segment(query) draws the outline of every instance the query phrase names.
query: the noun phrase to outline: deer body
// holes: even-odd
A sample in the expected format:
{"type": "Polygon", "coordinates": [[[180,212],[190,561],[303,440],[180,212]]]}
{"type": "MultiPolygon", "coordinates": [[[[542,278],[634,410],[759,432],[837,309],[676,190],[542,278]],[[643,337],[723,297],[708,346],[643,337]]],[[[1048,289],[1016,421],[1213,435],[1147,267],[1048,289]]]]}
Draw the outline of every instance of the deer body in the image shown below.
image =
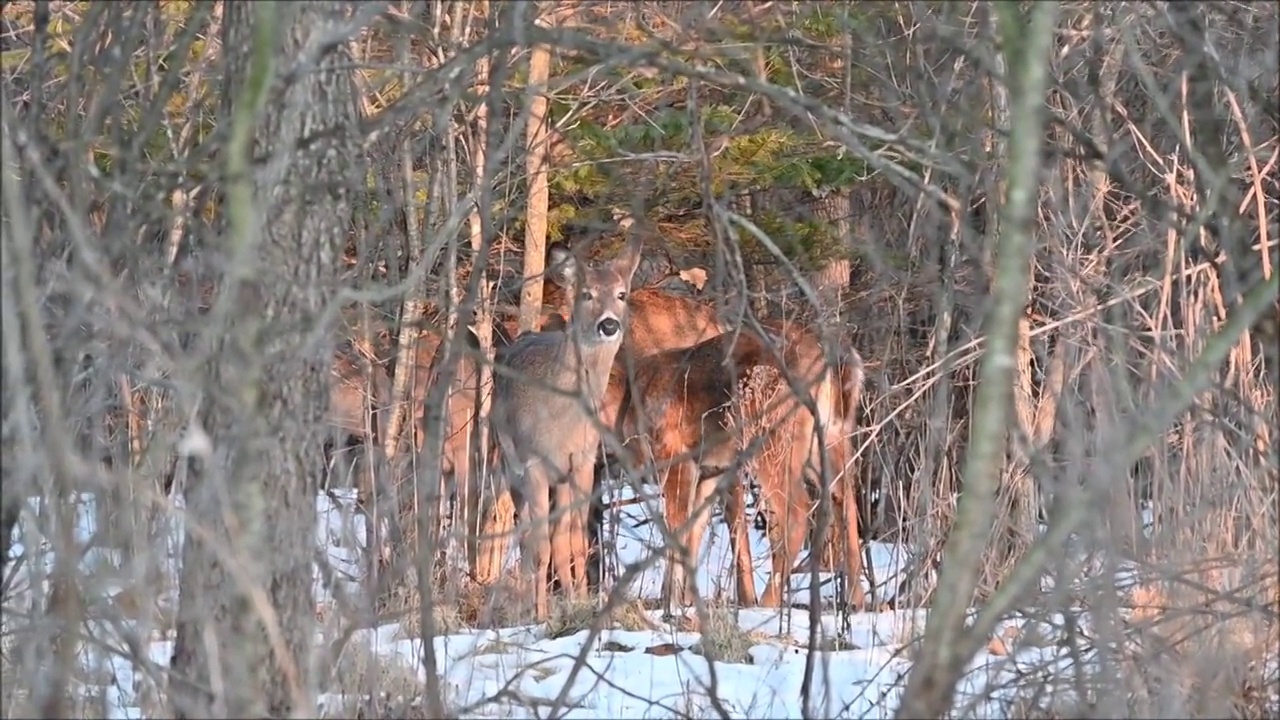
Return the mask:
{"type": "Polygon", "coordinates": [[[332,369],[333,381],[330,387],[329,406],[327,418],[330,432],[329,440],[337,444],[351,436],[363,437],[382,420],[380,402],[384,402],[389,391],[387,374],[382,367],[375,365],[371,368],[372,386],[370,390],[364,370],[353,356],[353,352],[339,350],[335,355],[332,369]],[[368,417],[368,412],[371,407],[374,413],[373,419],[368,417]]]}
{"type": "MultiPolygon", "coordinates": [[[[731,342],[713,307],[669,292],[645,287],[628,295],[619,320],[630,319],[619,349],[618,342],[592,347],[592,302],[582,303],[575,286],[592,284],[591,271],[613,271],[630,283],[625,257],[603,268],[587,268],[581,279],[567,271],[563,249],[553,247],[542,326],[557,332],[529,333],[513,341],[514,328],[494,325],[499,363],[532,379],[513,380],[495,372],[494,429],[512,473],[506,477],[527,521],[551,516],[551,493],[557,493],[556,504],[576,514],[561,517],[555,564],[560,580],[573,593],[582,587],[580,566],[573,562],[585,556],[585,501],[592,489],[591,467],[598,455],[598,425],[582,405],[584,400],[599,408],[598,422],[631,439],[639,428],[650,434],[643,442],[627,442],[630,460],[652,459],[661,468],[665,518],[673,531],[687,525],[683,545],[696,557],[710,513],[695,511],[728,484],[725,512],[736,557],[738,598],[742,604],[756,604],[752,564],[746,544],[742,487],[736,476],[735,455],[749,444],[761,449],[744,466],[755,471],[771,521],[773,571],[761,603],[780,605],[782,587],[809,530],[813,490],[804,479],[818,472],[821,451],[835,480],[836,529],[853,540],[844,556],[853,604],[860,604],[857,514],[848,474],[849,441],[862,378],[861,358],[849,349],[837,368],[825,369],[812,362],[822,352],[813,333],[793,327],[783,333],[787,367],[793,375],[804,375],[807,362],[812,380],[805,393],[819,405],[825,432],[821,444],[813,439],[816,423],[778,370],[778,358],[758,337],[744,334],[731,342]]],[[[474,522],[484,510],[475,506],[482,494],[471,484],[470,426],[476,416],[475,360],[462,358],[448,407],[443,476],[466,494],[467,544],[473,572],[478,571],[474,522]]],[[[364,430],[364,398],[349,386],[364,384],[350,366],[335,370],[344,382],[331,395],[331,421],[337,429],[358,434],[364,430]]],[[[417,431],[440,337],[424,334],[415,349],[412,425],[417,431]]],[[[552,535],[525,534],[524,562],[539,566],[540,607],[547,606],[544,579],[550,561],[552,535]]],[[[693,591],[684,563],[669,562],[666,598],[689,601],[693,591]]],[[[381,363],[374,365],[375,401],[389,396],[389,382],[381,363]]],[[[505,557],[505,538],[478,540],[486,557],[505,557]]]]}
{"type": "MultiPolygon", "coordinates": [[[[758,437],[764,442],[764,459],[750,462],[762,486],[767,512],[787,517],[787,537],[773,543],[773,574],[766,589],[765,605],[781,604],[781,583],[788,577],[808,527],[809,494],[805,484],[806,473],[817,475],[825,453],[830,477],[843,479],[851,456],[848,440],[861,381],[861,364],[855,353],[837,369],[828,369],[817,337],[802,329],[773,327],[782,340],[780,353],[774,352],[771,341],[745,330],[704,340],[690,348],[656,353],[636,362],[634,385],[625,391],[616,418],[622,438],[635,438],[642,457],[660,470],[666,526],[681,541],[670,545],[664,595],[667,604],[692,602],[695,589],[689,569],[700,550],[719,476],[729,470],[726,512],[734,545],[740,602],[754,605],[755,591],[745,532],[737,456],[758,437]],[[818,423],[807,404],[814,405],[823,424],[821,438],[814,433],[818,423]],[[797,378],[799,393],[787,384],[783,370],[797,378]]],[[[861,605],[855,503],[851,492],[832,492],[842,512],[839,524],[851,540],[848,560],[850,603],[861,605]]]]}
{"type": "MultiPolygon", "coordinates": [[[[363,369],[346,353],[337,353],[333,365],[334,382],[330,391],[329,425],[334,439],[355,437],[363,441],[380,443],[387,428],[392,392],[393,357],[388,353],[375,359],[371,367],[372,385],[368,382],[363,369]],[[373,407],[375,422],[366,422],[366,401],[373,407]]],[[[465,355],[459,359],[451,390],[447,397],[445,444],[441,467],[446,477],[468,475],[471,455],[468,431],[476,413],[476,396],[479,373],[476,359],[465,355]]],[[[434,333],[425,333],[416,340],[411,359],[414,365],[409,381],[409,416],[403,426],[401,446],[421,447],[425,397],[437,374],[436,364],[441,337],[434,333]]]]}
{"type": "Polygon", "coordinates": [[[568,325],[562,330],[527,333],[499,353],[496,361],[508,372],[495,372],[492,424],[502,453],[506,481],[521,515],[523,577],[534,581],[535,613],[542,619],[548,615],[546,575],[551,568],[572,597],[583,592],[586,586],[587,522],[599,441],[599,408],[604,399],[610,370],[623,340],[631,278],[639,261],[639,245],[634,240],[620,258],[600,266],[582,266],[561,246],[552,246],[549,278],[568,291],[574,302],[568,325]],[[552,504],[557,512],[553,522],[552,504]]]}
{"type": "MultiPolygon", "coordinates": [[[[771,573],[759,604],[773,608],[781,605],[786,584],[811,526],[811,516],[820,492],[810,481],[822,477],[822,454],[826,455],[831,501],[835,512],[829,532],[848,541],[842,558],[847,581],[844,601],[854,608],[864,604],[860,582],[861,566],[856,498],[850,461],[853,452],[847,437],[853,432],[863,373],[861,359],[856,352],[846,352],[836,369],[821,380],[814,399],[824,426],[819,434],[816,418],[795,399],[779,367],[761,364],[744,370],[735,412],[730,419],[740,430],[736,437],[743,448],[757,437],[764,441],[755,453],[749,454],[745,464],[761,484],[761,509],[768,514],[772,562],[771,573]]],[[[758,604],[746,533],[742,483],[730,484],[725,509],[736,566],[738,601],[746,606],[758,604]]],[[[817,554],[823,546],[815,540],[810,551],[817,554]]]]}

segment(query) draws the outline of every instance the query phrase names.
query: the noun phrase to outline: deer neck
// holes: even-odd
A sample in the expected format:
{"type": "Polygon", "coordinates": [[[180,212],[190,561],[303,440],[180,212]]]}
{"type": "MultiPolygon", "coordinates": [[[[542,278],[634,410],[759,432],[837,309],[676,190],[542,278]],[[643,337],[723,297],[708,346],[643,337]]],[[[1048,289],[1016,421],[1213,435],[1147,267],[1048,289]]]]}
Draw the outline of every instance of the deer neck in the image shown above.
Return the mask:
{"type": "Polygon", "coordinates": [[[571,337],[567,336],[562,351],[562,367],[571,374],[575,385],[577,380],[585,374],[586,392],[597,406],[602,402],[608,382],[610,371],[619,348],[619,344],[593,345],[575,345],[571,337]]]}

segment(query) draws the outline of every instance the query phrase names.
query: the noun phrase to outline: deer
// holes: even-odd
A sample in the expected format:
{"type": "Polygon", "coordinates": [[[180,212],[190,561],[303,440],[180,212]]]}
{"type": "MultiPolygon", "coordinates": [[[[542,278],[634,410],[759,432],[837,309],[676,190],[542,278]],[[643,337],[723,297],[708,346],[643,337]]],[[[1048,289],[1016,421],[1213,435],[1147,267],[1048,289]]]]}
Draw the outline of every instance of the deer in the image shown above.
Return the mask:
{"type": "MultiPolygon", "coordinates": [[[[479,359],[474,355],[479,346],[474,327],[459,330],[468,334],[464,340],[470,350],[457,357],[458,365],[445,401],[445,432],[443,452],[423,447],[426,396],[439,375],[443,335],[433,331],[420,333],[415,339],[410,358],[412,364],[407,405],[410,414],[405,425],[405,439],[398,445],[401,451],[410,445],[420,462],[439,463],[442,497],[448,498],[461,489],[456,498],[465,523],[474,518],[475,496],[471,492],[473,467],[472,430],[478,411],[479,359]]],[[[354,347],[340,347],[333,360],[329,416],[330,443],[335,445],[361,441],[380,453],[382,434],[388,426],[396,354],[390,350],[387,333],[380,333],[378,345],[363,353],[371,358],[370,379],[356,359],[354,347]]],[[[514,319],[494,322],[492,333],[494,347],[509,344],[518,332],[514,319]]],[[[489,572],[490,568],[480,568],[476,556],[476,546],[469,533],[464,533],[466,551],[473,574],[489,572]]],[[[407,463],[406,455],[397,451],[396,468],[403,468],[407,463]]]]}
{"type": "MultiPolygon", "coordinates": [[[[333,381],[330,388],[327,420],[330,432],[328,441],[338,444],[351,437],[363,438],[370,429],[369,407],[377,413],[381,410],[380,403],[388,394],[388,378],[384,368],[377,365],[372,366],[372,384],[368,383],[363,369],[353,356],[354,352],[339,348],[334,355],[331,371],[333,381]]],[[[377,424],[379,415],[374,415],[372,423],[377,424]]]]}
{"type": "MultiPolygon", "coordinates": [[[[758,452],[747,452],[745,466],[758,480],[762,491],[761,508],[767,513],[773,562],[763,598],[757,599],[745,522],[744,489],[742,483],[730,483],[725,501],[725,514],[729,527],[731,552],[735,558],[737,599],[741,605],[781,606],[785,581],[789,576],[811,525],[809,520],[821,490],[807,482],[809,469],[817,479],[822,475],[821,459],[813,453],[814,423],[811,415],[785,400],[790,389],[778,366],[769,364],[744,368],[739,382],[736,412],[730,416],[730,424],[739,431],[735,438],[744,451],[747,440],[760,435],[764,441],[758,452]]],[[[855,488],[849,464],[851,446],[834,435],[852,433],[864,378],[862,357],[850,347],[844,347],[835,375],[841,392],[832,394],[837,418],[844,424],[835,431],[824,427],[832,505],[837,512],[832,529],[838,539],[850,539],[844,553],[847,592],[844,601],[856,609],[866,602],[860,585],[861,563],[855,488]]],[[[817,554],[821,549],[816,541],[810,551],[817,554]]]]}
{"type": "MultiPolygon", "coordinates": [[[[684,349],[722,334],[726,329],[720,321],[715,308],[657,287],[634,289],[629,298],[630,325],[610,373],[606,394],[600,417],[602,427],[612,430],[616,429],[616,417],[630,379],[629,371],[637,360],[668,350],[684,349]]],[[[588,525],[588,573],[591,583],[598,583],[599,578],[591,575],[598,567],[595,557],[601,541],[600,532],[605,512],[602,494],[597,487],[592,503],[588,525]]],[[[551,307],[565,307],[564,292],[555,286],[543,290],[551,307]]],[[[612,447],[605,447],[600,459],[613,456],[612,447]]],[[[603,468],[597,466],[597,486],[603,475],[603,468]]]]}
{"type": "MultiPolygon", "coordinates": [[[[641,362],[657,375],[682,366],[690,367],[692,384],[706,382],[715,386],[713,394],[726,402],[735,390],[745,396],[746,412],[737,414],[760,427],[775,427],[765,438],[761,454],[749,462],[764,489],[762,507],[775,520],[770,529],[785,528],[785,537],[773,538],[773,569],[762,599],[758,601],[744,528],[738,529],[745,517],[740,483],[731,483],[725,509],[736,561],[738,598],[742,605],[780,606],[782,581],[788,576],[810,527],[813,489],[804,482],[806,465],[819,469],[817,454],[806,459],[786,455],[780,448],[812,446],[814,423],[804,408],[766,412],[770,406],[751,403],[750,398],[766,394],[775,406],[787,387],[775,364],[765,363],[759,343],[751,344],[752,335],[739,347],[741,354],[732,362],[743,376],[736,389],[729,385],[715,348],[728,329],[718,318],[716,310],[695,300],[655,288],[641,288],[631,293],[629,307],[631,324],[611,372],[601,416],[602,424],[628,437],[618,418],[629,392],[637,392],[627,372],[641,362]],[[769,424],[760,422],[772,414],[769,424]]],[[[863,374],[861,357],[851,348],[844,348],[838,369],[841,392],[829,396],[840,409],[836,415],[841,423],[824,422],[832,475],[849,482],[841,473],[850,449],[846,440],[836,442],[854,427],[863,374]]],[[[696,477],[713,479],[721,473],[713,468],[697,468],[698,473],[689,473],[688,466],[667,477],[663,486],[677,511],[689,501],[688,490],[699,482],[696,477]]],[[[857,543],[857,514],[852,490],[833,492],[833,500],[841,515],[839,525],[857,543]]],[[[861,606],[860,553],[855,550],[846,554],[850,598],[846,601],[861,606]]],[[[812,358],[822,354],[814,333],[793,327],[785,335],[789,344],[800,343],[812,358]]],[[[691,537],[688,547],[695,553],[700,549],[701,529],[696,541],[691,537]]],[[[646,408],[663,399],[643,394],[646,408]]],[[[739,427],[753,439],[754,426],[739,427]]],[[[685,450],[697,448],[699,443],[691,440],[685,450]]],[[[694,414],[700,414],[713,408],[710,404],[694,414]]],[[[546,294],[554,301],[554,289],[546,294]]],[[[590,527],[598,531],[598,519],[590,527]]],[[[838,378],[823,378],[828,384],[838,378]]]]}
{"type": "MultiPolygon", "coordinates": [[[[628,299],[629,329],[624,334],[621,349],[610,372],[601,426],[611,428],[625,383],[628,358],[643,357],[665,349],[686,347],[724,332],[714,309],[667,291],[651,287],[632,289],[628,299]]],[[[563,278],[550,275],[544,277],[544,303],[537,326],[541,330],[561,330],[567,327],[567,318],[572,315],[574,299],[572,284],[561,285],[563,278]]],[[[490,545],[480,551],[486,557],[505,556],[504,539],[486,539],[480,543],[490,545]]],[[[484,584],[495,579],[477,567],[476,555],[471,555],[472,576],[484,584]]],[[[593,536],[597,524],[594,520],[588,522],[588,546],[593,547],[596,540],[593,536]]],[[[563,259],[565,251],[561,244],[553,244],[548,253],[563,259]]],[[[508,322],[504,325],[508,332],[505,337],[513,338],[517,335],[514,323],[508,322]]],[[[486,509],[473,506],[468,509],[473,518],[486,509]]],[[[468,538],[469,548],[476,548],[472,538],[468,538]]],[[[477,498],[478,492],[470,492],[469,497],[477,498]]],[[[592,512],[600,509],[593,503],[592,512]]]]}
{"type": "MultiPolygon", "coordinates": [[[[365,347],[361,341],[340,343],[334,350],[331,365],[331,380],[326,420],[324,450],[328,456],[353,440],[376,446],[389,418],[394,359],[381,333],[375,333],[375,347],[365,347]],[[373,361],[368,376],[358,357],[363,354],[373,361]]],[[[450,397],[450,419],[443,462],[446,476],[469,474],[470,453],[467,443],[469,423],[474,411],[475,379],[474,360],[465,357],[450,397]]],[[[415,366],[411,404],[413,411],[409,427],[414,428],[414,447],[420,447],[423,401],[435,375],[435,364],[441,337],[436,333],[424,333],[419,338],[413,354],[415,366]]],[[[199,281],[188,272],[177,274],[177,287],[193,295],[197,313],[204,314],[211,308],[217,285],[210,281],[199,281]]],[[[515,334],[515,322],[493,324],[495,344],[508,343],[515,334]]],[[[173,479],[171,470],[165,480],[166,492],[173,479]]]]}
{"type": "Polygon", "coordinates": [[[599,411],[628,322],[628,303],[632,280],[640,260],[640,236],[633,234],[621,255],[604,263],[583,262],[559,242],[550,248],[547,278],[574,300],[565,328],[526,333],[497,353],[494,386],[491,416],[503,466],[502,476],[520,514],[523,577],[534,582],[534,612],[540,620],[548,616],[548,572],[553,572],[570,598],[579,597],[586,590],[586,539],[589,499],[594,489],[594,469],[600,442],[599,411]],[[551,525],[553,504],[558,516],[551,525]]]}
{"type": "MultiPolygon", "coordinates": [[[[668,350],[682,350],[725,333],[725,329],[712,307],[657,288],[639,288],[628,297],[629,326],[610,372],[600,419],[604,427],[616,428],[619,409],[628,389],[628,368],[631,363],[668,350]]],[[[775,431],[760,459],[752,464],[765,488],[764,509],[775,517],[787,516],[787,523],[771,522],[770,528],[785,527],[790,533],[784,542],[774,539],[774,571],[762,602],[767,606],[778,606],[780,599],[776,584],[792,566],[803,541],[798,534],[809,529],[808,495],[803,484],[789,484],[802,478],[799,472],[787,473],[769,450],[782,434],[775,431]],[[788,488],[784,493],[772,488],[788,488]]],[[[474,358],[463,356],[456,381],[458,387],[451,395],[445,451],[442,461],[445,481],[470,478],[470,423],[474,421],[476,407],[474,358]]],[[[573,304],[572,284],[563,273],[546,277],[546,301],[539,325],[541,329],[564,329],[573,304]]],[[[421,337],[417,350],[413,408],[419,420],[428,383],[432,382],[440,338],[430,333],[421,337]]],[[[735,552],[738,568],[738,599],[744,605],[757,604],[749,554],[743,541],[735,552]]],[[[740,484],[732,483],[725,508],[733,539],[739,539],[734,526],[743,519],[740,484]]],[[[740,361],[744,373],[760,375],[770,379],[753,381],[760,387],[779,389],[782,378],[767,365],[757,371],[740,361]]],[[[495,347],[511,343],[517,332],[513,321],[495,324],[495,347]]],[[[468,533],[468,555],[473,576],[485,583],[494,579],[479,576],[476,560],[478,543],[468,533]]],[[[557,257],[564,258],[564,248],[551,247],[553,268],[557,257]]],[[[468,518],[475,518],[481,509],[472,505],[463,511],[468,518]]],[[[806,428],[792,428],[788,436],[795,436],[806,428]]],[[[849,576],[855,579],[860,568],[854,567],[849,576]]],[[[477,499],[480,493],[471,491],[467,498],[477,499]]],[[[355,396],[356,407],[361,408],[362,397],[355,396]]],[[[856,513],[849,524],[856,530],[856,513]]],[[[842,503],[837,493],[837,506],[853,507],[842,503]]],[[[860,382],[861,364],[855,366],[860,382]]],[[[724,373],[718,366],[711,372],[724,373]]],[[[856,407],[856,396],[849,407],[856,407]]]]}
{"type": "MultiPolygon", "coordinates": [[[[696,592],[688,566],[700,548],[718,478],[737,464],[737,455],[757,436],[764,442],[766,455],[753,463],[764,492],[766,511],[787,517],[786,536],[773,545],[773,569],[762,604],[775,607],[781,604],[781,584],[788,576],[809,526],[809,494],[805,484],[806,470],[820,468],[825,453],[830,477],[846,479],[833,494],[849,544],[845,557],[849,579],[845,601],[854,606],[862,606],[855,497],[844,472],[852,457],[848,436],[852,432],[862,379],[861,358],[851,350],[835,368],[827,368],[821,344],[812,332],[798,327],[765,323],[779,343],[745,329],[716,336],[687,348],[662,351],[635,360],[633,383],[622,383],[610,396],[617,404],[603,413],[631,449],[627,461],[659,468],[663,491],[665,524],[681,541],[669,546],[663,597],[669,615],[677,602],[690,605],[696,592]],[[814,437],[818,423],[804,402],[812,401],[822,422],[822,437],[814,437]],[[798,387],[789,386],[783,372],[795,375],[798,387]]],[[[744,516],[740,484],[732,478],[726,508],[736,563],[739,602],[756,605],[753,572],[745,544],[744,516]]]]}
{"type": "MultiPolygon", "coordinates": [[[[340,347],[333,359],[328,418],[330,443],[353,439],[371,443],[378,442],[388,423],[391,397],[391,381],[394,371],[394,354],[387,352],[368,352],[373,356],[368,378],[355,356],[354,350],[340,347]]],[[[446,446],[443,460],[445,473],[466,472],[469,458],[464,441],[473,403],[468,402],[475,391],[476,375],[474,359],[464,356],[449,397],[450,407],[446,446]]],[[[413,354],[414,371],[410,382],[411,392],[409,403],[412,414],[405,427],[413,433],[413,447],[421,446],[423,405],[428,390],[434,381],[441,337],[435,333],[425,333],[417,339],[413,354]]],[[[494,336],[505,337],[500,329],[494,336]]]]}
{"type": "MultiPolygon", "coordinates": [[[[467,346],[469,350],[459,357],[453,387],[447,399],[445,439],[441,461],[442,498],[454,497],[462,526],[462,535],[471,578],[482,585],[490,584],[497,579],[506,550],[505,546],[482,541],[481,534],[488,531],[481,514],[491,508],[495,493],[487,493],[480,485],[472,463],[479,454],[494,460],[495,446],[473,452],[472,429],[479,418],[480,400],[480,360],[475,354],[479,349],[475,327],[468,326],[467,346]]],[[[424,460],[422,442],[425,431],[425,399],[430,386],[438,376],[439,349],[442,339],[437,333],[421,337],[417,350],[411,407],[414,412],[415,446],[424,460]]],[[[500,349],[511,345],[521,335],[518,321],[514,316],[494,318],[492,347],[500,349]]],[[[543,306],[535,325],[535,331],[562,330],[567,326],[565,318],[571,313],[564,306],[543,306]]],[[[553,245],[550,251],[560,258],[565,251],[563,245],[553,245]]]]}

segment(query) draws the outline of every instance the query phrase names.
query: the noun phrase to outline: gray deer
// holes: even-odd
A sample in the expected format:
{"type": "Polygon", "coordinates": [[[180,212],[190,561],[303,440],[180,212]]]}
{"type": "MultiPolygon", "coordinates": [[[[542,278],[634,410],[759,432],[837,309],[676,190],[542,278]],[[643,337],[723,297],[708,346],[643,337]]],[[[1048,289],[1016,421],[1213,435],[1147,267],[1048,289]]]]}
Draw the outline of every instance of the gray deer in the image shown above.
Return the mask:
{"type": "Polygon", "coordinates": [[[548,570],[552,568],[570,597],[580,597],[586,590],[587,526],[594,467],[600,440],[598,412],[628,320],[627,302],[632,278],[640,261],[640,239],[634,234],[620,257],[597,265],[578,260],[564,245],[554,244],[549,251],[547,278],[564,289],[573,300],[571,317],[564,330],[527,333],[499,352],[495,361],[517,375],[495,372],[492,423],[502,453],[511,496],[520,515],[522,530],[522,578],[534,581],[535,614],[542,620],[548,616],[548,570]],[[553,499],[557,517],[551,518],[553,499]]]}

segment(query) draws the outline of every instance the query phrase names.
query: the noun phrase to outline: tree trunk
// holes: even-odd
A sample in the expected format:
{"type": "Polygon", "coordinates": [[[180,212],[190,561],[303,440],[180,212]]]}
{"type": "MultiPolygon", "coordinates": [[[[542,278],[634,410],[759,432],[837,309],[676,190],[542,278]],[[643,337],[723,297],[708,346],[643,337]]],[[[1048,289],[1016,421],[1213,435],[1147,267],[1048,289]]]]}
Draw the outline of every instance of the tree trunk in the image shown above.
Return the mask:
{"type": "Polygon", "coordinates": [[[177,717],[315,715],[310,653],[314,639],[313,565],[315,554],[315,494],[323,470],[322,425],[326,415],[332,333],[317,327],[324,307],[334,298],[339,259],[351,217],[351,179],[365,177],[351,160],[360,157],[353,92],[344,37],[333,37],[334,24],[345,22],[343,4],[315,1],[296,4],[227,4],[224,30],[227,143],[221,154],[226,166],[225,236],[204,249],[206,273],[218,261],[219,293],[202,331],[213,353],[200,389],[199,412],[184,444],[191,471],[180,583],[180,603],[169,691],[177,717]],[[255,144],[269,161],[251,166],[255,144]],[[293,64],[317,49],[299,73],[293,64]]]}
{"type": "MultiPolygon", "coordinates": [[[[1005,461],[1000,471],[999,500],[1000,516],[997,521],[990,562],[984,563],[980,591],[984,594],[998,587],[1032,542],[1037,530],[1038,502],[1036,488],[1028,468],[1017,462],[1017,453],[1011,433],[1007,438],[1005,461]]],[[[992,127],[986,132],[986,143],[990,159],[990,167],[996,169],[990,180],[987,198],[1007,198],[1008,179],[1000,166],[1001,158],[1005,157],[1006,142],[996,129],[1010,127],[1010,100],[1007,86],[989,77],[987,81],[991,106],[992,127]]],[[[1035,414],[1033,392],[1034,385],[1032,355],[1027,318],[1022,316],[1014,351],[1015,369],[1013,395],[1014,417],[1032,418],[1035,414]]],[[[999,238],[1002,233],[1000,213],[992,213],[988,237],[999,238]]],[[[1034,296],[1035,259],[1034,252],[1028,259],[1029,292],[1034,296]]],[[[998,53],[992,58],[1000,75],[1007,77],[1006,59],[1003,53],[998,53]]]]}
{"type": "Polygon", "coordinates": [[[16,312],[17,304],[12,267],[6,255],[5,265],[0,269],[4,278],[0,281],[4,321],[0,326],[0,331],[3,365],[0,371],[0,443],[0,467],[3,473],[3,480],[0,484],[0,574],[9,571],[9,553],[22,508],[35,488],[35,470],[30,462],[18,462],[26,452],[35,455],[30,436],[36,424],[30,416],[26,372],[21,351],[22,343],[20,320],[16,312]]]}
{"type": "Polygon", "coordinates": [[[549,100],[545,90],[550,70],[550,47],[540,44],[534,46],[531,52],[528,85],[530,112],[526,130],[528,195],[523,263],[523,284],[521,292],[519,326],[522,333],[534,329],[541,311],[549,208],[548,161],[549,100]]]}
{"type": "Polygon", "coordinates": [[[810,281],[821,305],[817,308],[820,322],[827,323],[834,328],[839,324],[841,293],[849,284],[851,266],[848,254],[851,243],[852,198],[849,189],[832,189],[814,204],[814,214],[827,225],[839,252],[832,257],[820,268],[811,274],[810,281]]]}
{"type": "MultiPolygon", "coordinates": [[[[386,456],[391,459],[399,455],[402,433],[420,433],[421,427],[404,428],[404,420],[416,417],[416,411],[405,407],[412,396],[410,385],[416,366],[415,356],[421,324],[427,308],[428,275],[424,274],[405,296],[401,309],[394,376],[392,382],[391,397],[382,401],[391,403],[392,410],[387,420],[388,426],[382,439],[386,456]]],[[[414,143],[408,135],[401,143],[399,149],[400,156],[401,182],[407,241],[404,245],[406,267],[416,267],[421,260],[426,243],[417,202],[419,186],[414,169],[414,143]]],[[[406,68],[413,66],[410,45],[406,38],[397,50],[398,61],[406,68]]],[[[402,75],[403,86],[410,87],[414,73],[406,71],[402,75]]],[[[413,12],[412,4],[405,8],[406,15],[413,12]]],[[[388,261],[388,267],[400,264],[388,261]]],[[[422,392],[415,387],[412,392],[422,392]]]]}
{"type": "MultiPolygon", "coordinates": [[[[827,327],[839,337],[844,335],[840,320],[842,293],[849,283],[851,268],[849,253],[851,249],[851,225],[853,205],[852,190],[847,187],[830,188],[814,205],[814,214],[827,225],[834,247],[834,254],[810,277],[819,305],[815,309],[817,327],[827,327]]],[[[843,564],[840,559],[842,542],[838,532],[831,532],[824,538],[813,538],[810,551],[817,555],[821,569],[826,572],[836,572],[843,564]],[[819,539],[823,543],[819,553],[817,546],[819,539]]],[[[852,99],[852,49],[847,38],[835,63],[842,80],[842,91],[838,98],[832,98],[846,113],[850,111],[852,99]]],[[[846,583],[860,582],[859,578],[845,578],[846,583]]],[[[849,17],[846,11],[842,19],[848,28],[849,17]]],[[[817,522],[816,527],[827,523],[817,522]]],[[[854,473],[853,467],[847,472],[854,473]]]]}
{"type": "MultiPolygon", "coordinates": [[[[488,480],[489,421],[494,351],[492,344],[492,318],[488,280],[481,276],[475,286],[477,293],[475,300],[475,327],[484,361],[479,365],[476,421],[473,425],[473,470],[477,482],[470,490],[481,494],[478,507],[483,508],[476,527],[467,526],[467,533],[477,532],[483,537],[501,537],[511,532],[514,522],[514,508],[509,493],[497,491],[488,480]],[[485,494],[493,494],[491,501],[485,494]]],[[[475,81],[477,85],[491,88],[477,110],[475,126],[473,167],[477,184],[482,188],[477,208],[469,217],[470,243],[476,263],[492,244],[486,240],[493,232],[490,204],[494,169],[489,166],[495,159],[489,156],[496,139],[496,127],[498,107],[494,89],[503,85],[490,74],[502,65],[494,63],[494,57],[486,56],[477,61],[475,81]]],[[[491,584],[500,577],[508,543],[500,541],[482,546],[492,552],[481,551],[471,560],[476,580],[482,584],[491,584]]],[[[480,0],[481,12],[487,16],[491,10],[487,0],[480,0]]]]}
{"type": "MultiPolygon", "coordinates": [[[[401,583],[397,572],[387,579],[380,578],[385,560],[389,565],[403,568],[408,566],[397,562],[397,553],[402,554],[416,539],[412,513],[419,510],[404,502],[389,503],[390,498],[382,497],[381,488],[390,487],[399,499],[414,495],[404,484],[416,481],[411,464],[400,452],[418,449],[421,430],[418,409],[410,406],[415,395],[426,391],[412,386],[417,374],[417,355],[422,323],[427,309],[428,275],[424,273],[402,300],[396,344],[396,353],[389,398],[373,398],[390,408],[386,428],[376,428],[381,433],[382,457],[388,462],[372,464],[372,482],[362,485],[362,492],[368,496],[362,504],[374,521],[367,524],[370,572],[366,579],[369,596],[385,607],[394,607],[394,596],[398,593],[408,594],[409,583],[401,583]],[[384,530],[383,507],[397,506],[398,518],[387,518],[409,534],[401,534],[401,545],[398,549],[384,530]],[[406,434],[411,442],[406,445],[402,439],[406,434]],[[377,472],[391,477],[378,478],[377,472]],[[414,424],[406,427],[406,419],[414,424]]],[[[401,173],[401,194],[405,219],[404,263],[407,268],[417,267],[427,242],[416,200],[419,187],[414,169],[414,140],[406,135],[398,148],[401,173]]],[[[407,37],[397,50],[398,61],[406,68],[413,66],[407,37]]],[[[387,268],[399,267],[401,260],[388,252],[387,268]]],[[[406,88],[411,84],[414,74],[406,70],[401,78],[406,88]]],[[[410,2],[404,12],[410,16],[414,9],[410,2]]]]}
{"type": "MultiPolygon", "coordinates": [[[[838,245],[840,252],[811,275],[810,279],[819,304],[815,310],[818,323],[840,334],[841,303],[842,291],[848,286],[851,268],[847,252],[850,246],[851,192],[846,189],[832,190],[814,205],[814,214],[827,224],[838,245]]],[[[823,540],[821,551],[817,553],[820,568],[825,572],[836,572],[843,564],[840,559],[841,538],[834,531],[823,540]]],[[[846,582],[859,582],[857,578],[848,578],[846,582]]]]}

